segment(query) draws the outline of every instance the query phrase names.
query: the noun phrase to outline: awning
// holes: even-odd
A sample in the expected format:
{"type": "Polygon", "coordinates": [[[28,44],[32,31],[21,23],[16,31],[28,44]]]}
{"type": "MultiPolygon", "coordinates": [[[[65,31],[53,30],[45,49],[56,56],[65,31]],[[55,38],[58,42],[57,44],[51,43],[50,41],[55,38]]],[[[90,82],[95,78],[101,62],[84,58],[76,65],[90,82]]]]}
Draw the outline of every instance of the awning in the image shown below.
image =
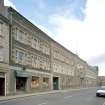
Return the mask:
{"type": "Polygon", "coordinates": [[[16,70],[15,73],[16,77],[30,77],[32,75],[30,73],[26,71],[22,71],[16,70]]]}

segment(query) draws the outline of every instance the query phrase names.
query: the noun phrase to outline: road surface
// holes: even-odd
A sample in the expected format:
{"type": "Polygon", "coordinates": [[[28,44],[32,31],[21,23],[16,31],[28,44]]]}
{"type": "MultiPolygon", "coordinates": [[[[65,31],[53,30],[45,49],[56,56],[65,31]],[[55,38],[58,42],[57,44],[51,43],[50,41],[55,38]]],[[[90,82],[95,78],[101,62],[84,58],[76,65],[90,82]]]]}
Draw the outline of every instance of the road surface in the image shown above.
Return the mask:
{"type": "Polygon", "coordinates": [[[27,97],[14,99],[12,100],[4,101],[0,101],[0,105],[105,105],[105,98],[103,97],[99,97],[99,98],[95,96],[96,90],[96,88],[91,88],[87,89],[84,89],[73,91],[58,93],[50,94],[40,95],[27,97]]]}

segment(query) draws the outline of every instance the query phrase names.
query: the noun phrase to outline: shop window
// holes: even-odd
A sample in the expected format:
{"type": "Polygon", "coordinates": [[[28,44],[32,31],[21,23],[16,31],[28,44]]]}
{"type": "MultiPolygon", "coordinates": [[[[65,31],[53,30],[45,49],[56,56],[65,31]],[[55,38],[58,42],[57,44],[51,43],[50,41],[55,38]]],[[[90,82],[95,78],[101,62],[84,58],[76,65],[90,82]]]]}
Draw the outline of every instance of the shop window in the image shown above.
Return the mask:
{"type": "Polygon", "coordinates": [[[27,78],[23,77],[16,77],[16,89],[19,90],[24,90],[22,91],[26,90],[26,84],[27,78]]]}
{"type": "Polygon", "coordinates": [[[48,88],[49,80],[49,78],[45,77],[43,79],[43,86],[46,88],[48,88]]]}
{"type": "Polygon", "coordinates": [[[32,76],[34,77],[32,77],[31,88],[38,88],[39,86],[39,77],[32,76]]]}
{"type": "Polygon", "coordinates": [[[49,78],[43,78],[43,82],[49,83],[48,82],[49,78]]]}

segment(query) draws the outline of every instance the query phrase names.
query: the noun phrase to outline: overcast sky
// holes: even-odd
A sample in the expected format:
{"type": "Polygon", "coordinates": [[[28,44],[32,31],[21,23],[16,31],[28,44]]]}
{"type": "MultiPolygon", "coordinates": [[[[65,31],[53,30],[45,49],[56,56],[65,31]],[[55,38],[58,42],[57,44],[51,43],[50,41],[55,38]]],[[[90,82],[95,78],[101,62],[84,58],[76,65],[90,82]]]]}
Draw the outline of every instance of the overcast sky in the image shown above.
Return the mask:
{"type": "Polygon", "coordinates": [[[60,43],[68,49],[73,52],[78,54],[79,56],[90,64],[93,65],[98,65],[100,70],[99,75],[105,75],[105,46],[104,48],[105,42],[105,0],[5,0],[5,5],[8,5],[13,7],[14,8],[31,21],[41,29],[54,39],[60,43]]]}

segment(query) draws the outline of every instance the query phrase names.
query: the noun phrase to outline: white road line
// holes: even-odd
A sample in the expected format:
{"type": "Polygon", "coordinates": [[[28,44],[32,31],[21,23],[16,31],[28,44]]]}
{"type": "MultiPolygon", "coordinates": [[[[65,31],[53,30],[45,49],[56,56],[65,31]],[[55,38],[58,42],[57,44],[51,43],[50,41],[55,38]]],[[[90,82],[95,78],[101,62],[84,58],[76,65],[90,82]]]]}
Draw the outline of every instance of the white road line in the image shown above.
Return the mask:
{"type": "Polygon", "coordinates": [[[44,105],[48,103],[47,100],[45,103],[37,104],[40,105],[44,105]]]}
{"type": "Polygon", "coordinates": [[[71,95],[69,96],[64,97],[64,99],[67,99],[73,97],[71,95]]]}
{"type": "Polygon", "coordinates": [[[102,104],[105,105],[105,102],[102,104]]]}

